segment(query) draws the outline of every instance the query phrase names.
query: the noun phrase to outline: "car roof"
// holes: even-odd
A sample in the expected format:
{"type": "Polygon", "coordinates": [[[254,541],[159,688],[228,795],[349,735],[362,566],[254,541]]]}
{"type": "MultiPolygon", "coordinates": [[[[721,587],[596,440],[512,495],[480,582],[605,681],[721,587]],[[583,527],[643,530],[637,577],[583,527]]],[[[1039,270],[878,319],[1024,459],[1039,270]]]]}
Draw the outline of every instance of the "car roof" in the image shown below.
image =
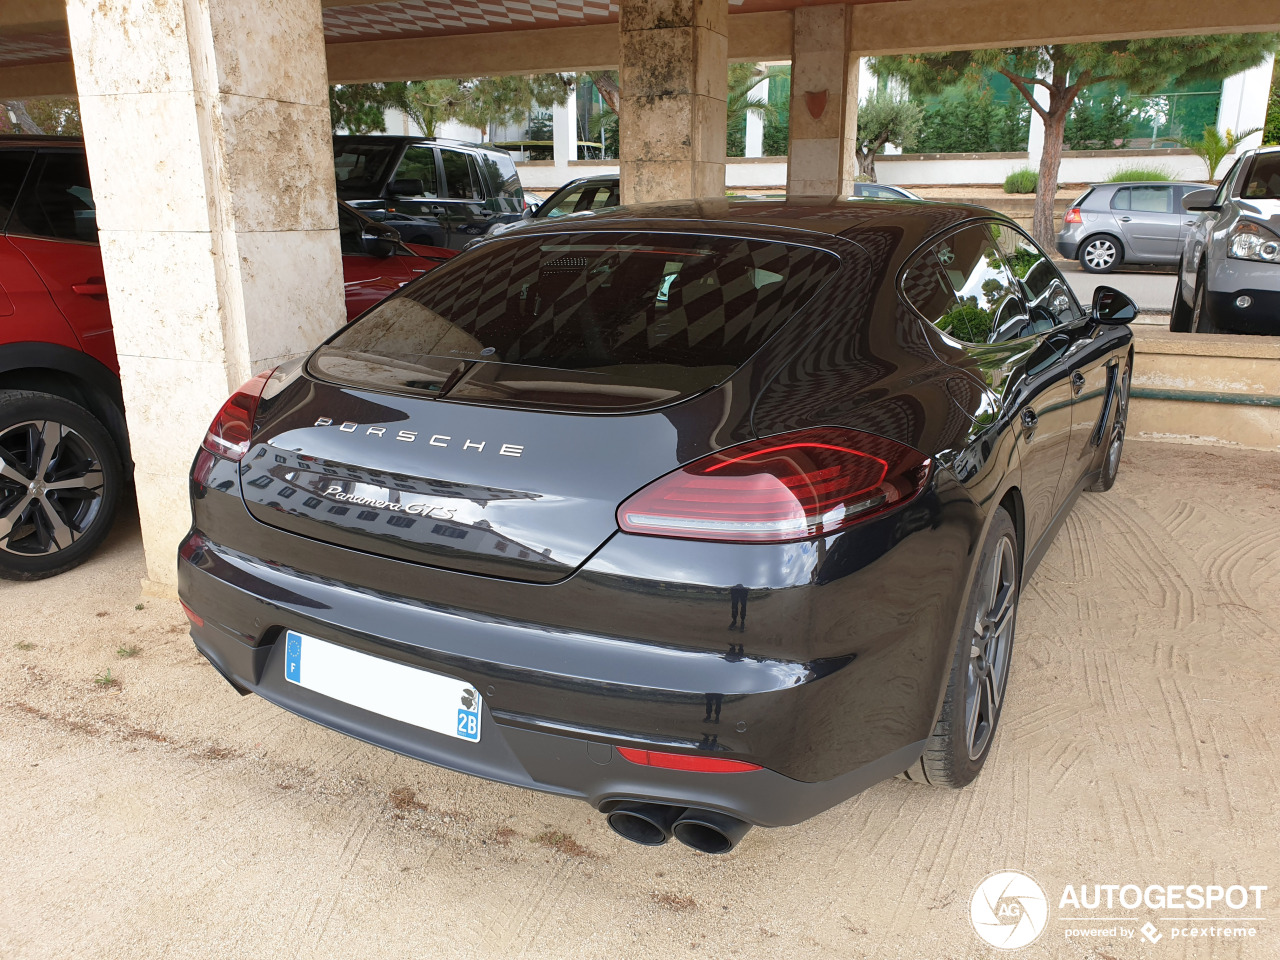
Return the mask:
{"type": "Polygon", "coordinates": [[[393,142],[414,145],[438,145],[501,153],[508,153],[505,149],[489,144],[483,144],[447,138],[406,135],[382,134],[340,134],[333,137],[335,141],[366,143],[382,143],[393,142]]]}
{"type": "Polygon", "coordinates": [[[717,229],[781,239],[800,231],[810,234],[810,238],[841,237],[857,241],[861,238],[892,233],[900,244],[910,245],[957,224],[987,218],[1011,223],[1006,217],[990,209],[964,204],[951,204],[903,199],[850,199],[823,197],[789,197],[785,199],[722,198],[638,204],[608,208],[540,222],[538,226],[519,231],[517,235],[603,227],[680,232],[713,232],[717,229]]]}
{"type": "Polygon", "coordinates": [[[1134,186],[1187,186],[1199,188],[1212,185],[1201,182],[1189,181],[1151,180],[1147,181],[1123,181],[1099,183],[1090,185],[1092,189],[1098,189],[1111,188],[1115,189],[1134,186]]]}

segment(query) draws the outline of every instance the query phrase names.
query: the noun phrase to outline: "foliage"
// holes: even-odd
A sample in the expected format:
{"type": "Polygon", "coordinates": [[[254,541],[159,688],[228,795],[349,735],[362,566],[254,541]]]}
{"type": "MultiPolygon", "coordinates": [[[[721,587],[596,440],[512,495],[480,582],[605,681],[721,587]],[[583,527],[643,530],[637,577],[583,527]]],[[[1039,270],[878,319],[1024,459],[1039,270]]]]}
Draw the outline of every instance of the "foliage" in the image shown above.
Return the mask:
{"type": "Polygon", "coordinates": [[[726,152],[728,156],[745,157],[745,135],[748,115],[755,114],[767,125],[770,121],[775,120],[779,111],[771,102],[753,100],[750,95],[757,87],[777,74],[778,67],[763,68],[753,63],[730,63],[728,70],[727,130],[726,152]]]}
{"type": "Polygon", "coordinates": [[[1280,144],[1280,68],[1273,68],[1273,79],[1262,141],[1266,144],[1280,144]]]}
{"type": "Polygon", "coordinates": [[[874,183],[876,177],[875,156],[888,143],[894,143],[907,152],[915,148],[923,122],[924,108],[903,96],[896,95],[883,83],[859,105],[856,146],[860,171],[874,183]]]}
{"type": "Polygon", "coordinates": [[[1030,109],[1019,97],[1015,100],[995,98],[989,89],[961,82],[950,87],[926,104],[917,150],[928,153],[1008,152],[1024,150],[1027,143],[1030,109]]]}
{"type": "Polygon", "coordinates": [[[1113,183],[1163,181],[1171,181],[1175,179],[1168,169],[1164,167],[1152,166],[1133,165],[1116,169],[1108,178],[1106,182],[1113,183]]]}
{"type": "Polygon", "coordinates": [[[1215,179],[1217,170],[1225,157],[1233,151],[1241,141],[1254,134],[1260,132],[1260,128],[1254,128],[1235,133],[1229,129],[1223,134],[1213,125],[1206,125],[1203,135],[1199,139],[1178,138],[1177,142],[1183,147],[1192,151],[1207,164],[1209,180],[1215,179]]]}
{"type": "Polygon", "coordinates": [[[905,79],[914,94],[938,92],[960,81],[982,85],[985,70],[1004,75],[1045,123],[1046,142],[1041,164],[1033,230],[1036,237],[1044,246],[1053,244],[1055,229],[1053,205],[1068,115],[1080,92],[1101,83],[1123,83],[1135,94],[1151,93],[1177,83],[1221,79],[1257,65],[1280,44],[1280,34],[1252,34],[1157,38],[1097,43],[1043,45],[1030,47],[902,55],[876,58],[872,67],[879,76],[905,79]],[[1037,87],[1047,92],[1047,104],[1037,103],[1034,92],[1037,87]]]}
{"type": "Polygon", "coordinates": [[[1126,97],[1118,92],[1099,92],[1096,96],[1080,95],[1067,118],[1064,140],[1071,150],[1111,149],[1126,147],[1132,134],[1134,109],[1126,97]]]}
{"type": "Polygon", "coordinates": [[[976,297],[971,296],[963,298],[959,305],[952,309],[937,322],[937,327],[963,342],[980,344],[988,341],[994,327],[993,318],[991,312],[978,306],[976,297]]]}
{"type": "Polygon", "coordinates": [[[1039,178],[1037,172],[1029,167],[1025,167],[1010,173],[1004,182],[1003,188],[1006,193],[1013,194],[1028,194],[1036,192],[1039,178]]]}
{"type": "Polygon", "coordinates": [[[353,134],[386,132],[385,113],[388,108],[403,106],[406,83],[343,84],[330,87],[329,102],[332,130],[336,132],[341,129],[353,134]]]}
{"type": "Polygon", "coordinates": [[[75,136],[82,136],[82,130],[78,102],[75,98],[61,97],[42,97],[23,100],[0,100],[0,134],[17,133],[75,136]]]}

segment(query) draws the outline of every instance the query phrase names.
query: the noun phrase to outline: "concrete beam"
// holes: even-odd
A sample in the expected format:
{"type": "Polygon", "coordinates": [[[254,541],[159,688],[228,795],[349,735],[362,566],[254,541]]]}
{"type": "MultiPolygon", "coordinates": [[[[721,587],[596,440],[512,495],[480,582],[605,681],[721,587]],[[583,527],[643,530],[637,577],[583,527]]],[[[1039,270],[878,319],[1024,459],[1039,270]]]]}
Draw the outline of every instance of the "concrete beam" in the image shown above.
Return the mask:
{"type": "Polygon", "coordinates": [[[42,96],[76,96],[77,90],[73,66],[70,61],[5,67],[0,67],[0,99],[23,99],[42,96]]]}
{"type": "Polygon", "coordinates": [[[67,28],[65,5],[62,0],[5,0],[0,5],[0,35],[7,37],[24,34],[58,32],[65,32],[67,28]]]}
{"type": "Polygon", "coordinates": [[[1208,3],[1203,0],[1133,0],[1119,5],[1112,0],[1076,0],[1061,5],[1037,0],[901,0],[897,2],[861,4],[850,7],[856,55],[869,56],[970,49],[1218,33],[1270,32],[1280,30],[1280,4],[1274,0],[1234,0],[1230,3],[1208,3]]]}

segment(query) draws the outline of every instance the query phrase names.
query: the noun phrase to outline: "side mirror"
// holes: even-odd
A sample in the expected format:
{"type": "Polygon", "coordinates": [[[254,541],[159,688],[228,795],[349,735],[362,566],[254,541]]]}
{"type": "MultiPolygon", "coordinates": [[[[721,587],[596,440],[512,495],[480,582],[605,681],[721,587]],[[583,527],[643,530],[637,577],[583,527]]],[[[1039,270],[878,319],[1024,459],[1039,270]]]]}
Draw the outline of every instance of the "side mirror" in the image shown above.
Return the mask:
{"type": "Polygon", "coordinates": [[[396,253],[400,243],[400,235],[394,228],[378,223],[364,223],[361,241],[365,253],[371,256],[384,259],[396,253]]]}
{"type": "Polygon", "coordinates": [[[1202,212],[1217,209],[1214,202],[1217,192],[1217,188],[1205,188],[1189,192],[1183,196],[1182,203],[1183,209],[1188,212],[1202,212]]]}
{"type": "Polygon", "coordinates": [[[389,195],[405,197],[422,197],[425,193],[425,186],[422,179],[394,179],[388,184],[387,191],[389,195]]]}
{"type": "Polygon", "coordinates": [[[1109,325],[1128,324],[1138,316],[1139,311],[1133,300],[1117,289],[1106,286],[1098,286],[1094,293],[1091,318],[1096,322],[1109,325]]]}
{"type": "Polygon", "coordinates": [[[531,220],[534,216],[538,206],[534,204],[525,207],[521,214],[521,220],[531,220]]]}

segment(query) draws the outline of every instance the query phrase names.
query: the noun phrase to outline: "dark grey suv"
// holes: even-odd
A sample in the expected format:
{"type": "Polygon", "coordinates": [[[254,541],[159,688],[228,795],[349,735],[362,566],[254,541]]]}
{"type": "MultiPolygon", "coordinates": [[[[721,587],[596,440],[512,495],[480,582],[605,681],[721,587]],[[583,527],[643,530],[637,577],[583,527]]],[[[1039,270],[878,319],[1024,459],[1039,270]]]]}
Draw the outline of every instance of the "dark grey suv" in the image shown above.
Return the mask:
{"type": "Polygon", "coordinates": [[[1068,259],[1077,259],[1087,272],[1108,273],[1121,264],[1169,264],[1178,262],[1186,232],[1196,219],[1183,211],[1181,203],[1183,195],[1203,188],[1205,184],[1177,182],[1096,183],[1068,209],[1056,245],[1060,254],[1068,259]]]}
{"type": "Polygon", "coordinates": [[[458,249],[499,223],[519,220],[526,206],[516,166],[506,151],[492,147],[435,138],[373,135],[333,137],[338,196],[374,219],[386,219],[406,241],[458,249]]]}

